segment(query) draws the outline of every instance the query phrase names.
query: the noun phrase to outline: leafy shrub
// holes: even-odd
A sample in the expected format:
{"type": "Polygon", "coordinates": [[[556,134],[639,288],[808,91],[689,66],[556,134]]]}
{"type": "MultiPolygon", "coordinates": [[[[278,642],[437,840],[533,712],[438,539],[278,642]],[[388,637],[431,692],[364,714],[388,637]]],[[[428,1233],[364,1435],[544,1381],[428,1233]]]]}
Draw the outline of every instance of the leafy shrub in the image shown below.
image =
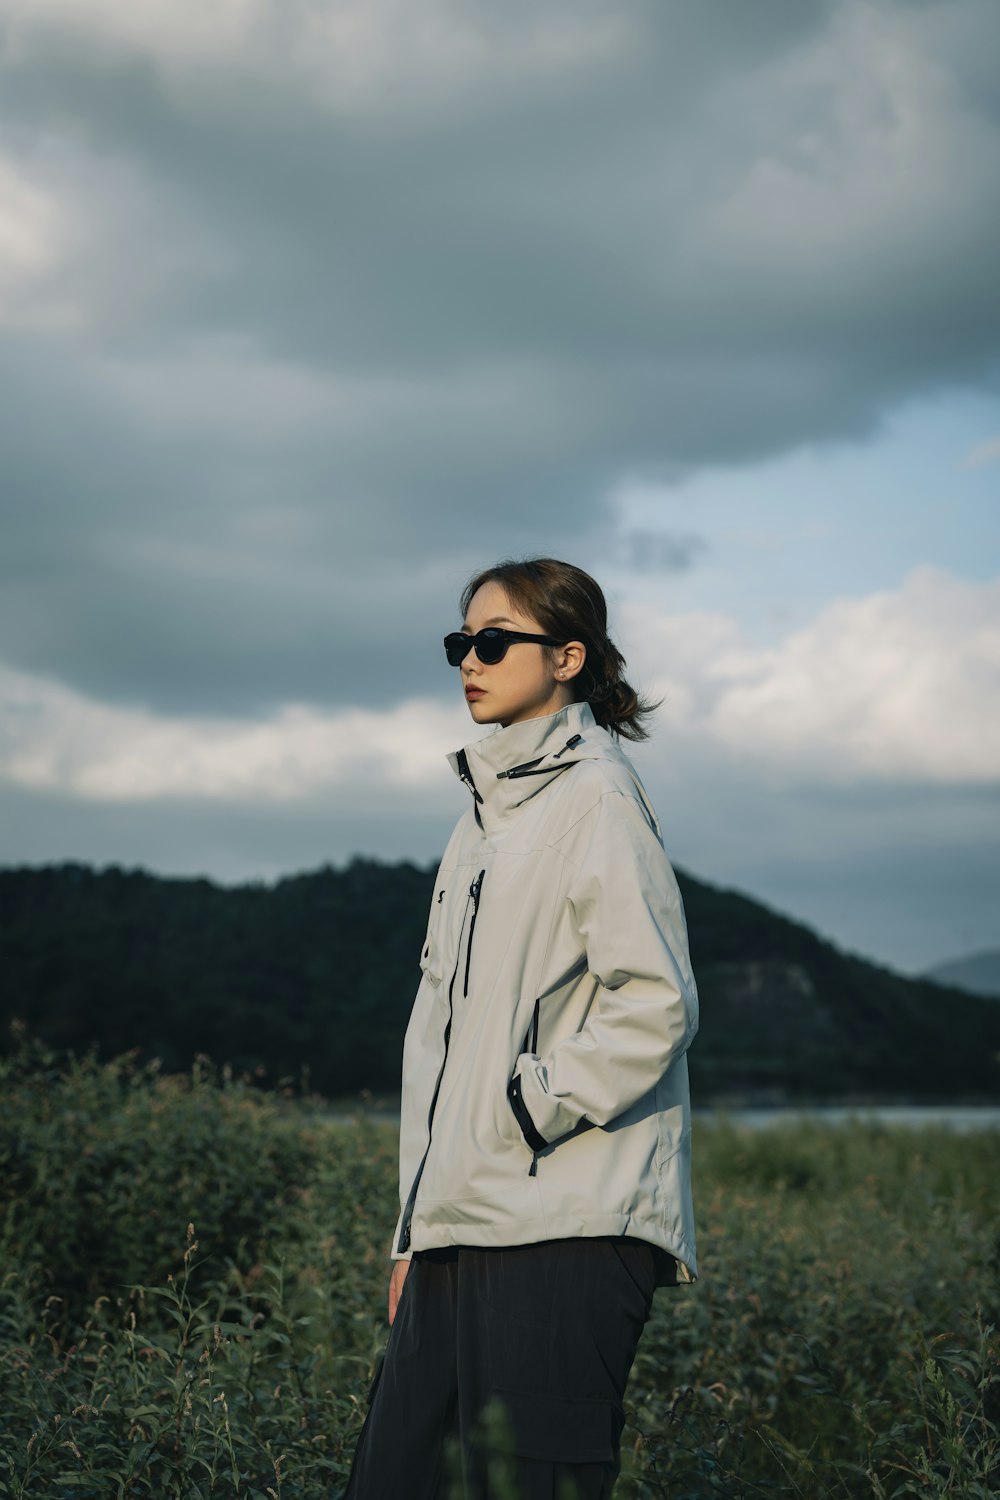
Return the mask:
{"type": "MultiPolygon", "coordinates": [[[[203,1064],[189,1077],[166,1079],[122,1057],[109,1064],[56,1058],[27,1044],[1,1080],[0,1125],[0,1495],[21,1500],[265,1500],[329,1500],[342,1490],[385,1338],[389,1239],[397,1211],[397,1130],[360,1118],[347,1124],[326,1118],[318,1102],[253,1092],[203,1064]]],[[[1000,1283],[995,1200],[997,1137],[886,1130],[859,1124],[828,1128],[805,1123],[756,1135],[721,1125],[696,1125],[696,1192],[702,1277],[697,1285],[658,1292],[631,1371],[618,1500],[855,1500],[907,1500],[916,1496],[984,1500],[1000,1488],[1000,1283]]],[[[508,1491],[499,1465],[495,1500],[508,1491]]]]}
{"type": "Polygon", "coordinates": [[[286,1244],[305,1231],[304,1205],[315,1173],[315,1150],[299,1119],[290,1117],[277,1098],[215,1073],[207,1060],[199,1060],[190,1075],[161,1076],[155,1061],[136,1068],[133,1053],[99,1064],[92,1055],[60,1057],[38,1041],[23,1038],[18,1052],[0,1062],[0,1264],[17,1266],[43,1294],[60,1298],[62,1319],[71,1323],[98,1294],[114,1293],[138,1273],[157,1282],[179,1266],[179,1245],[187,1222],[194,1221],[212,1269],[220,1274],[228,1260],[247,1268],[266,1256],[277,1237],[286,1244]]]}

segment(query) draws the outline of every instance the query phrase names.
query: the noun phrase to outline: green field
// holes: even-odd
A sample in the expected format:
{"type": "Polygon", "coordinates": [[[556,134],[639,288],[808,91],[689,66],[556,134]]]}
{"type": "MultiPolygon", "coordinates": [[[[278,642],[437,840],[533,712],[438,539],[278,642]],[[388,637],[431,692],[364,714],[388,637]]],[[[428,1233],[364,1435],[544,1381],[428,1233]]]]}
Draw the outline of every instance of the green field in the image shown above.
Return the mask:
{"type": "MultiPolygon", "coordinates": [[[[0,1067],[0,1495],[51,1500],[121,1497],[331,1497],[339,1494],[365,1410],[365,1396],[386,1337],[387,1248],[396,1213],[396,1131],[381,1123],[329,1123],[313,1101],[256,1090],[200,1062],[191,1075],[165,1076],[124,1056],[107,1063],[55,1055],[24,1039],[0,1067]]],[[[720,1124],[695,1127],[696,1199],[702,1278],[693,1288],[659,1289],[630,1380],[618,1500],[631,1497],[993,1496],[1000,1488],[1000,1139],[992,1134],[892,1130],[860,1124],[828,1128],[802,1125],[746,1135],[720,1124]]]]}

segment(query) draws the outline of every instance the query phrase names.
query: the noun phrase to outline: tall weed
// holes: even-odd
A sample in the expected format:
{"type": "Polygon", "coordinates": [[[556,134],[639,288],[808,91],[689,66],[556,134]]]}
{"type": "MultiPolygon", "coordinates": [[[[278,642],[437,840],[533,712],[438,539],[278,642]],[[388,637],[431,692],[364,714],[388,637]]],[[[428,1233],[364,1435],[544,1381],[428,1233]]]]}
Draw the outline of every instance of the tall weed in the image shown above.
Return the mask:
{"type": "MultiPolygon", "coordinates": [[[[165,1078],[125,1057],[106,1063],[55,1056],[27,1041],[0,1081],[0,1495],[18,1500],[165,1497],[169,1500],[330,1500],[342,1491],[385,1339],[389,1239],[397,1211],[397,1131],[361,1118],[346,1126],[324,1118],[317,1104],[256,1090],[201,1063],[186,1077],[165,1078]]],[[[803,1125],[750,1136],[724,1124],[695,1127],[696,1195],[702,1277],[695,1286],[659,1290],[630,1375],[619,1500],[751,1500],[782,1496],[813,1500],[906,1500],[918,1496],[982,1500],[1000,1490],[1000,1285],[995,1197],[997,1137],[883,1130],[858,1123],[831,1128],[803,1125]]],[[[514,1491],[501,1441],[494,1469],[496,1500],[514,1491]]]]}
{"type": "Polygon", "coordinates": [[[308,1200],[315,1177],[316,1153],[308,1132],[278,1101],[198,1059],[189,1075],[161,1076],[155,1061],[139,1069],[131,1052],[107,1062],[56,1054],[35,1039],[24,1039],[16,1053],[0,1060],[0,1267],[16,1266],[42,1296],[59,1299],[52,1318],[69,1328],[97,1294],[113,1295],[138,1272],[156,1282],[179,1269],[178,1236],[193,1219],[211,1266],[220,1273],[228,1260],[247,1268],[266,1256],[277,1241],[287,1244],[309,1234],[308,1200]]]}

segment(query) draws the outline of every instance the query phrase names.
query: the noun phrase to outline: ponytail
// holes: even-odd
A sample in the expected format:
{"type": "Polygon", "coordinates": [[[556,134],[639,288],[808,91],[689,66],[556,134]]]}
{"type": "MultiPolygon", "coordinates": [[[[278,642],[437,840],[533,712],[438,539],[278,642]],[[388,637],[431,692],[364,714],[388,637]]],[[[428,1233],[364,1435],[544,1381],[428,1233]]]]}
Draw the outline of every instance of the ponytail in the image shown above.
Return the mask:
{"type": "Polygon", "coordinates": [[[550,558],[508,559],[477,573],[465,586],[461,599],[462,616],[466,616],[473,596],[484,583],[496,581],[518,609],[539,623],[542,632],[562,640],[580,640],[586,647],[586,663],[571,683],[575,701],[589,701],[597,723],[616,736],[638,741],[650,737],[644,723],[661,704],[640,696],[624,676],[625,659],[607,633],[607,604],[602,589],[589,574],[571,564],[550,558]]]}

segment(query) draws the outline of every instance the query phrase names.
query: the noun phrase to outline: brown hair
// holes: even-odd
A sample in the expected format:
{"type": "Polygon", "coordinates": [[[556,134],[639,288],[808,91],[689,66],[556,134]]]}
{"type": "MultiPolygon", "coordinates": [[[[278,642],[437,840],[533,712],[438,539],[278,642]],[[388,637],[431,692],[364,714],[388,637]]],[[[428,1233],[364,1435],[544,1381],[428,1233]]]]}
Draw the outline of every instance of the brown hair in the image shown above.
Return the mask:
{"type": "Polygon", "coordinates": [[[539,557],[526,559],[506,559],[475,574],[464,587],[459,604],[465,619],[473,597],[481,586],[493,580],[502,587],[511,603],[538,623],[542,632],[563,641],[580,640],[586,647],[586,661],[580,672],[570,681],[575,701],[589,701],[597,723],[615,735],[638,741],[649,737],[643,723],[661,704],[640,697],[623,676],[625,660],[608,635],[606,598],[596,580],[582,569],[552,558],[539,557]]]}

